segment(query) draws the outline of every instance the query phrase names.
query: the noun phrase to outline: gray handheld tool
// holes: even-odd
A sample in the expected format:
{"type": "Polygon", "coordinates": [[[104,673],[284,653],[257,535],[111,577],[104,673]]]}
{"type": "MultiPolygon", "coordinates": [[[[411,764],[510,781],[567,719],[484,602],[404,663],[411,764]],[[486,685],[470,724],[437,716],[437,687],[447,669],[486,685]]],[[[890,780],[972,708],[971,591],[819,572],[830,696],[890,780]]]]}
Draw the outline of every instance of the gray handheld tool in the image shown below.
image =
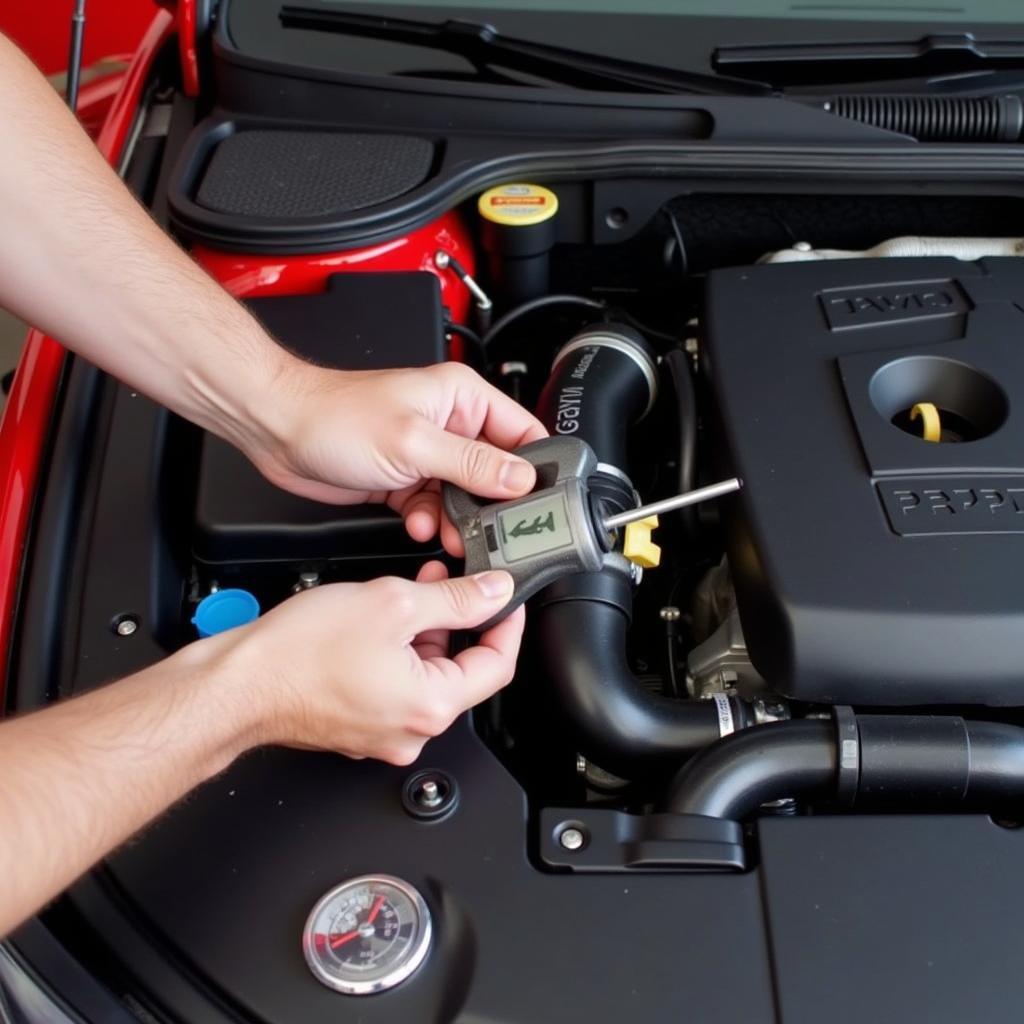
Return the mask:
{"type": "Polygon", "coordinates": [[[590,496],[588,481],[599,465],[593,451],[585,442],[569,437],[555,435],[519,448],[515,453],[535,465],[538,485],[529,496],[493,504],[449,483],[442,488],[445,513],[459,531],[465,546],[465,571],[467,575],[498,569],[511,573],[515,587],[512,599],[499,613],[477,628],[482,631],[497,623],[534,594],[565,575],[599,571],[614,542],[617,528],[662,512],[714,498],[738,489],[741,481],[734,479],[604,518],[590,496]]]}

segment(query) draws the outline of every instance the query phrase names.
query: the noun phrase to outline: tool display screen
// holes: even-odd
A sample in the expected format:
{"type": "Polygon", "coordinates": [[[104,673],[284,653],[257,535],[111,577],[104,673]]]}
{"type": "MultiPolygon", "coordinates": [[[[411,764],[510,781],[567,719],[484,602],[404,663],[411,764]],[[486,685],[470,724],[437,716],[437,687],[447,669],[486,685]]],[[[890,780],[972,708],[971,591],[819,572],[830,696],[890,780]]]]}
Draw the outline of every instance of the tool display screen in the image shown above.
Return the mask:
{"type": "Polygon", "coordinates": [[[528,501],[498,513],[497,518],[502,550],[506,561],[512,562],[539,555],[572,545],[573,537],[569,524],[563,494],[557,493],[532,501],[528,501]]]}

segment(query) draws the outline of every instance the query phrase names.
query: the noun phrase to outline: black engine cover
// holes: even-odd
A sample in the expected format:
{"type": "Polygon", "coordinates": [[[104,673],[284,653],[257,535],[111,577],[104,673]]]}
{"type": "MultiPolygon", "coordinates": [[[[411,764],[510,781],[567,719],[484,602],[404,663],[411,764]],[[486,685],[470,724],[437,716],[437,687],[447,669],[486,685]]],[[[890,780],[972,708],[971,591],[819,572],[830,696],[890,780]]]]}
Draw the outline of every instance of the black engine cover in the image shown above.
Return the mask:
{"type": "Polygon", "coordinates": [[[957,703],[1024,705],[1024,592],[1018,567],[1024,560],[1024,260],[999,258],[970,264],[951,259],[890,259],[771,265],[713,272],[709,277],[706,311],[706,367],[712,381],[726,458],[745,486],[727,515],[728,547],[741,618],[752,661],[771,686],[796,699],[878,705],[957,703]],[[938,407],[942,441],[926,441],[909,411],[923,401],[938,407]]]}

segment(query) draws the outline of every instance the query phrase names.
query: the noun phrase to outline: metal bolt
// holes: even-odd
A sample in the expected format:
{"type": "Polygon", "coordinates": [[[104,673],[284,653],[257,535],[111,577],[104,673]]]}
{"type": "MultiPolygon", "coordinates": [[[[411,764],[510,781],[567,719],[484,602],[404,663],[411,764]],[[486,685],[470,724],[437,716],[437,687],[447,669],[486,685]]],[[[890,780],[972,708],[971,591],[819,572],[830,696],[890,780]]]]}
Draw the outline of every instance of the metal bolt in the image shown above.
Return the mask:
{"type": "Polygon", "coordinates": [[[292,588],[292,593],[298,593],[305,590],[312,589],[320,585],[320,578],[318,573],[314,572],[304,572],[300,574],[298,582],[292,588]]]}
{"type": "Polygon", "coordinates": [[[430,807],[434,807],[440,804],[443,798],[439,788],[437,782],[433,780],[427,780],[422,785],[419,796],[419,801],[423,806],[430,807]]]}
{"type": "Polygon", "coordinates": [[[576,758],[576,772],[580,775],[585,775],[587,771],[588,765],[586,758],[579,753],[576,758]]]}
{"type": "Polygon", "coordinates": [[[684,349],[687,354],[696,355],[699,348],[699,343],[697,338],[692,336],[686,338],[684,342],[684,349]]]}
{"type": "Polygon", "coordinates": [[[138,624],[137,620],[131,617],[125,617],[116,623],[116,634],[122,637],[127,637],[132,635],[138,630],[138,624]]]}
{"type": "Polygon", "coordinates": [[[421,782],[414,793],[415,804],[427,809],[432,809],[441,806],[448,797],[448,787],[443,785],[435,778],[428,777],[421,782]]]}
{"type": "Polygon", "coordinates": [[[574,827],[570,827],[563,830],[559,836],[559,843],[566,850],[574,852],[580,850],[583,846],[585,842],[585,837],[583,833],[580,829],[574,827]]]}
{"type": "Polygon", "coordinates": [[[434,262],[436,267],[441,270],[444,270],[448,268],[450,264],[450,254],[443,250],[437,250],[434,255],[434,262]]]}
{"type": "Polygon", "coordinates": [[[790,716],[789,708],[783,702],[763,699],[756,699],[752,704],[756,724],[772,723],[787,720],[790,716]]]}
{"type": "Polygon", "coordinates": [[[500,364],[499,370],[500,376],[520,375],[528,373],[528,367],[526,363],[521,361],[507,361],[500,364]]]}
{"type": "Polygon", "coordinates": [[[446,817],[456,809],[459,797],[457,782],[453,777],[440,770],[420,770],[406,778],[401,791],[401,799],[405,811],[413,817],[422,821],[438,821],[446,817]]]}
{"type": "Polygon", "coordinates": [[[665,622],[677,622],[681,617],[681,612],[679,608],[674,606],[667,606],[661,608],[659,612],[660,619],[665,622]]]}
{"type": "Polygon", "coordinates": [[[793,249],[799,252],[808,252],[812,251],[813,247],[811,243],[807,241],[798,241],[793,245],[793,249]]]}

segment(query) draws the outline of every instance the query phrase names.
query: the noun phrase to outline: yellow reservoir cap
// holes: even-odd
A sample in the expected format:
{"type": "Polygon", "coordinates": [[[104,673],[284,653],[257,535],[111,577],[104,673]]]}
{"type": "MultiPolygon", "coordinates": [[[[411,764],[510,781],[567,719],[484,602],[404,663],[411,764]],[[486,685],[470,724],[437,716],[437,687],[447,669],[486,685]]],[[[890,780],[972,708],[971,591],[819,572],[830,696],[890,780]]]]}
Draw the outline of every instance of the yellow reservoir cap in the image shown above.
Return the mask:
{"type": "Polygon", "coordinates": [[[653,529],[658,526],[658,518],[655,514],[644,519],[626,525],[624,532],[623,552],[626,558],[645,569],[655,568],[660,564],[661,550],[659,546],[653,542],[651,535],[653,529]]]}
{"type": "Polygon", "coordinates": [[[554,192],[541,186],[524,183],[513,183],[490,188],[480,196],[478,202],[478,211],[483,218],[493,223],[506,226],[530,226],[542,223],[555,215],[558,209],[558,197],[554,192]]]}
{"type": "Polygon", "coordinates": [[[912,407],[910,414],[910,421],[916,421],[919,417],[922,421],[922,439],[928,442],[941,442],[941,421],[939,411],[933,403],[927,402],[919,402],[912,407]]]}

